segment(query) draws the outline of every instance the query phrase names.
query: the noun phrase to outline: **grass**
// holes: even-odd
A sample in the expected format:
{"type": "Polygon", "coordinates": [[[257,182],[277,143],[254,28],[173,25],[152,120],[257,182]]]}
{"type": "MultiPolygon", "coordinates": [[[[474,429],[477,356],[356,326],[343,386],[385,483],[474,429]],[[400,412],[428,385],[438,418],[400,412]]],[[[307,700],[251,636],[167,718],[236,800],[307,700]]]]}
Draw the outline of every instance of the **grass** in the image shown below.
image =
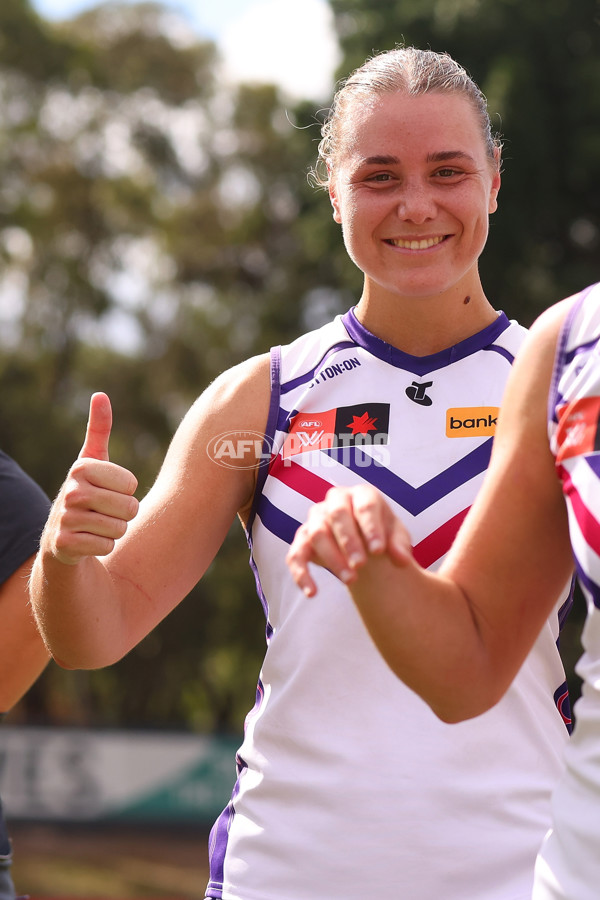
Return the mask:
{"type": "Polygon", "coordinates": [[[17,828],[11,826],[14,854],[13,879],[19,893],[29,894],[31,898],[78,898],[88,900],[126,900],[160,898],[171,900],[197,900],[202,894],[208,878],[206,859],[206,834],[146,831],[141,832],[124,829],[62,829],[21,825],[17,828]]]}

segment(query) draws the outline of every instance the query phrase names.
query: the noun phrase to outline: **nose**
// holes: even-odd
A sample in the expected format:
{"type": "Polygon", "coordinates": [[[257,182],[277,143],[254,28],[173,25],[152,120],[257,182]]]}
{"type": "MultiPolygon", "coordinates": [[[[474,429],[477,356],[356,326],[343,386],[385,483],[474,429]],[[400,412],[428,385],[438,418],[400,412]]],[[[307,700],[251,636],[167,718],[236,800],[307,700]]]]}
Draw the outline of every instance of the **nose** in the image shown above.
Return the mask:
{"type": "Polygon", "coordinates": [[[397,216],[404,221],[410,221],[416,224],[421,224],[435,217],[437,208],[435,201],[430,188],[420,180],[406,179],[399,187],[399,194],[397,202],[397,216]]]}

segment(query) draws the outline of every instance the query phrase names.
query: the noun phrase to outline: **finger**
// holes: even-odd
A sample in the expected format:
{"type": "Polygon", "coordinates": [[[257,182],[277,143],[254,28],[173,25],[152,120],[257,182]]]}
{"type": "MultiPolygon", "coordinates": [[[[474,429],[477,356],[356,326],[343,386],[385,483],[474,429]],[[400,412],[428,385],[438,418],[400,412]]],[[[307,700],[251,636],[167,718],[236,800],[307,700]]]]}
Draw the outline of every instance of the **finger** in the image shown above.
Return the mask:
{"type": "Polygon", "coordinates": [[[394,516],[390,534],[386,546],[387,552],[392,562],[399,567],[403,567],[413,560],[413,550],[409,534],[399,519],[394,516]]]}
{"type": "MultiPolygon", "coordinates": [[[[55,550],[55,556],[59,561],[69,564],[78,563],[84,556],[101,556],[108,555],[114,548],[116,541],[125,534],[127,527],[127,522],[109,517],[94,514],[88,516],[86,522],[81,524],[81,528],[65,527],[56,535],[55,550]]],[[[68,517],[64,518],[67,523],[68,517]]]]}
{"type": "Polygon", "coordinates": [[[127,470],[109,463],[100,463],[106,469],[100,472],[101,478],[94,479],[94,473],[86,470],[84,478],[79,477],[76,469],[64,485],[63,500],[65,510],[72,512],[74,517],[95,513],[129,521],[137,514],[139,503],[133,495],[136,482],[135,476],[127,470]]]}
{"type": "Polygon", "coordinates": [[[384,498],[378,490],[366,485],[360,485],[355,488],[350,495],[353,519],[369,552],[375,554],[382,553],[386,548],[392,533],[396,519],[384,498]]]}
{"type": "Polygon", "coordinates": [[[317,586],[309,571],[308,564],[313,563],[328,570],[343,582],[348,583],[352,582],[356,576],[354,572],[349,566],[336,541],[325,523],[324,515],[321,515],[317,526],[306,523],[299,528],[287,556],[287,562],[295,581],[307,596],[314,596],[317,591],[317,586]]]}
{"type": "Polygon", "coordinates": [[[313,597],[317,592],[317,586],[309,571],[309,563],[312,552],[309,542],[304,540],[303,527],[299,528],[287,554],[286,561],[295,582],[307,597],[313,597]]]}
{"type": "Polygon", "coordinates": [[[328,491],[324,503],[316,505],[309,514],[308,521],[316,531],[329,529],[340,553],[344,558],[346,565],[352,570],[357,569],[367,561],[367,554],[360,523],[356,518],[353,504],[353,500],[356,488],[333,488],[328,491]]]}
{"type": "Polygon", "coordinates": [[[84,443],[79,455],[80,458],[90,458],[107,461],[109,460],[109,441],[112,425],[112,412],[110,400],[105,393],[96,393],[91,396],[89,415],[84,443]]]}
{"type": "Polygon", "coordinates": [[[90,487],[96,488],[127,495],[133,495],[137,488],[137,479],[128,469],[111,462],[80,457],[72,466],[66,484],[65,489],[69,491],[69,501],[85,505],[91,501],[90,487]]]}

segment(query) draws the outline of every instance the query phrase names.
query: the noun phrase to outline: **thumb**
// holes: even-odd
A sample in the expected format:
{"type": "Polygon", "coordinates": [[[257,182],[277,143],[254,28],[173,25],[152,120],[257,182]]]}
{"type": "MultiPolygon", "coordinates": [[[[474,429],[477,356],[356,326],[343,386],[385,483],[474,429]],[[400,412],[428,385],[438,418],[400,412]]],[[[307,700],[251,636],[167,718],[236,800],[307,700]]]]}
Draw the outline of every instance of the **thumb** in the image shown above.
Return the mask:
{"type": "Polygon", "coordinates": [[[103,393],[96,393],[91,396],[89,415],[84,443],[78,457],[109,461],[108,447],[112,423],[112,411],[109,397],[103,393]]]}

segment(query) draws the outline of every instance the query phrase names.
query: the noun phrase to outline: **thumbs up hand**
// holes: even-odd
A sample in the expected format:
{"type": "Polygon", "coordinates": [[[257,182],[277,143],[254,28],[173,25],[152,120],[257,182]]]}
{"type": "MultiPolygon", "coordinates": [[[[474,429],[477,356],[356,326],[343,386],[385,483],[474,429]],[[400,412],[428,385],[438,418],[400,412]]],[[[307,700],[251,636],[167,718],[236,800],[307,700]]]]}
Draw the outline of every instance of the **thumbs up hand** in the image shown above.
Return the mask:
{"type": "Polygon", "coordinates": [[[110,462],[108,448],[112,422],[112,412],[109,398],[106,394],[96,393],[91,398],[89,416],[84,443],[78,458],[71,468],[52,508],[41,542],[59,562],[73,566],[86,556],[105,556],[111,552],[117,540],[125,534],[128,523],[136,516],[139,504],[133,495],[137,487],[137,478],[126,469],[110,462]]]}

